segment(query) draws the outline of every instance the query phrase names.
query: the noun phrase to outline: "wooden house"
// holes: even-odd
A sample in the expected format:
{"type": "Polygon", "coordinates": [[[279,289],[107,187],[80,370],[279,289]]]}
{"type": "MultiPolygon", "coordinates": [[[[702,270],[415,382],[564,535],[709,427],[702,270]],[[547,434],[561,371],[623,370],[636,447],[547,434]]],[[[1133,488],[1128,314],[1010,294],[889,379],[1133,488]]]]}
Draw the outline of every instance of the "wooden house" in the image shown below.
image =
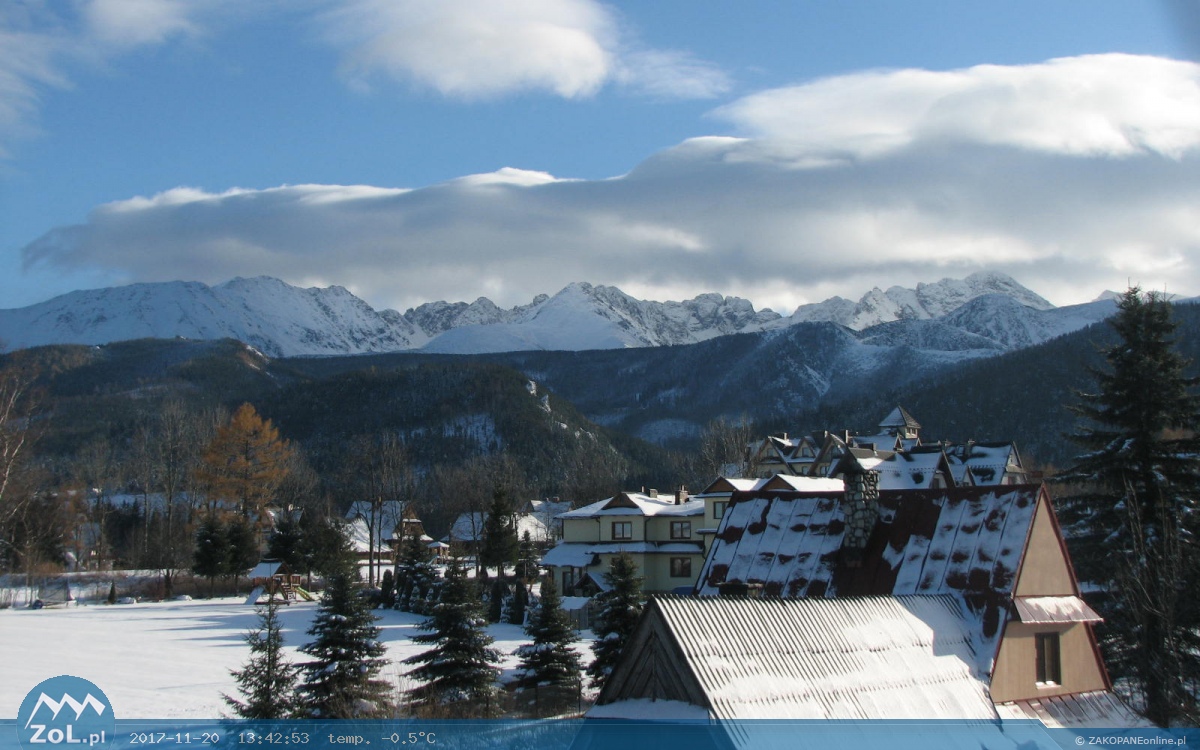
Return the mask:
{"type": "Polygon", "coordinates": [[[619,716],[621,702],[651,699],[698,705],[716,718],[913,719],[1037,718],[1050,725],[1133,725],[1140,721],[1117,699],[1099,653],[1093,627],[1101,618],[1083,601],[1048,495],[1041,485],[878,491],[878,475],[847,473],[844,490],[811,492],[764,488],[732,491],[697,584],[695,599],[657,601],[648,607],[628,650],[599,697],[595,715],[619,716]]]}

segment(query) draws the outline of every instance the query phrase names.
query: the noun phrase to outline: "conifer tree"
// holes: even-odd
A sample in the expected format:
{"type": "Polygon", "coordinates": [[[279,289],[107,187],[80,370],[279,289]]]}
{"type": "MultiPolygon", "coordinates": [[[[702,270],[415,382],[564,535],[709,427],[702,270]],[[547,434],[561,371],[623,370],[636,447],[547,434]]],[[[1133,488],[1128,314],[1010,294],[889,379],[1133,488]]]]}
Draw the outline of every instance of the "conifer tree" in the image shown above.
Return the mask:
{"type": "Polygon", "coordinates": [[[539,567],[539,558],[538,551],[531,537],[531,533],[527,530],[523,532],[520,543],[516,574],[517,578],[524,582],[532,582],[538,577],[539,567]]]}
{"type": "Polygon", "coordinates": [[[562,608],[562,601],[552,577],[547,576],[541,581],[538,605],[530,614],[526,632],[534,641],[518,648],[515,654],[521,657],[515,684],[525,703],[538,716],[557,714],[578,704],[581,682],[581,667],[579,655],[571,647],[578,639],[568,615],[562,608]]]}
{"type": "Polygon", "coordinates": [[[505,566],[511,563],[515,565],[519,550],[519,543],[515,523],[515,510],[507,492],[501,488],[496,488],[483,531],[483,544],[480,553],[481,562],[484,567],[495,566],[499,577],[503,578],[505,566]]]}
{"type": "Polygon", "coordinates": [[[499,671],[496,666],[502,655],[492,647],[493,640],[486,632],[481,602],[475,584],[467,577],[460,563],[454,559],[448,569],[442,586],[440,599],[433,607],[432,615],[419,627],[426,632],[413,637],[414,642],[434,646],[429,650],[406,659],[406,663],[419,665],[408,674],[423,683],[408,692],[416,710],[436,715],[462,718],[491,716],[497,713],[495,684],[499,671]]]}
{"type": "Polygon", "coordinates": [[[1176,351],[1170,304],[1161,296],[1131,287],[1118,303],[1118,312],[1110,321],[1120,340],[1105,352],[1107,369],[1093,372],[1099,388],[1096,393],[1080,394],[1081,402],[1073,409],[1082,420],[1074,438],[1087,452],[1058,479],[1072,483],[1070,494],[1059,499],[1060,516],[1076,553],[1076,565],[1083,578],[1097,584],[1106,593],[1094,599],[1107,621],[1101,632],[1106,658],[1115,675],[1133,686],[1148,719],[1165,726],[1197,718],[1188,685],[1200,678],[1200,614],[1194,593],[1200,566],[1195,541],[1200,530],[1200,442],[1193,431],[1200,422],[1200,401],[1193,392],[1198,380],[1184,375],[1188,364],[1176,351]]]}
{"type": "Polygon", "coordinates": [[[428,578],[428,571],[424,571],[428,564],[428,551],[422,543],[419,535],[414,532],[405,535],[395,569],[395,607],[404,611],[411,611],[412,599],[424,592],[418,590],[422,578],[428,578]]]}
{"type": "Polygon", "coordinates": [[[282,652],[283,640],[278,614],[278,603],[270,600],[266,605],[258,607],[259,626],[244,636],[252,654],[242,670],[231,670],[244,702],[226,695],[222,697],[239,717],[249,719],[283,719],[295,717],[299,709],[295,695],[298,668],[287,661],[282,652]]]}
{"type": "Polygon", "coordinates": [[[506,613],[505,621],[510,624],[521,625],[525,625],[525,618],[529,603],[529,596],[528,585],[523,579],[518,579],[515,586],[514,591],[509,603],[506,613]]]}
{"type": "Polygon", "coordinates": [[[255,566],[260,558],[259,538],[258,533],[254,527],[247,519],[238,517],[232,519],[225,528],[227,561],[226,568],[226,573],[234,578],[235,588],[238,580],[241,575],[255,566]]]}
{"type": "Polygon", "coordinates": [[[300,522],[287,513],[283,513],[268,539],[265,555],[267,559],[279,561],[287,565],[290,570],[297,573],[307,570],[306,551],[306,542],[303,528],[300,522]]]}
{"type": "Polygon", "coordinates": [[[604,579],[609,588],[594,597],[599,610],[593,625],[593,631],[597,638],[592,647],[595,658],[587,669],[593,687],[602,687],[618,661],[625,644],[635,628],[643,607],[642,578],[633,559],[628,553],[622,552],[612,559],[609,570],[604,573],[604,579]]]}
{"type": "Polygon", "coordinates": [[[376,618],[367,599],[358,595],[359,589],[345,573],[330,577],[313,623],[307,633],[315,638],[299,650],[314,659],[301,665],[303,682],[299,689],[304,711],[311,717],[325,719],[376,718],[387,715],[390,701],[390,685],[377,677],[386,663],[384,646],[378,641],[380,630],[374,624],[376,618]]]}
{"type": "Polygon", "coordinates": [[[215,515],[209,515],[198,528],[193,563],[193,573],[208,579],[210,584],[210,599],[214,594],[215,579],[227,574],[229,557],[228,540],[225,530],[215,515]]]}

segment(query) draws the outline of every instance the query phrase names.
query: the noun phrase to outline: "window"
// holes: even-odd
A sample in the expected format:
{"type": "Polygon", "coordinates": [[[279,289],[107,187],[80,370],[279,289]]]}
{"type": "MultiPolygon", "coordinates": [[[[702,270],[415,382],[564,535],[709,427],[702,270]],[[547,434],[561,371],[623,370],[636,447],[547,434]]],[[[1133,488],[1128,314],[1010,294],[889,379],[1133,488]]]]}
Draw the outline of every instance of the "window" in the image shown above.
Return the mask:
{"type": "Polygon", "coordinates": [[[574,569],[568,568],[562,571],[562,591],[565,593],[573,589],[575,582],[575,574],[574,569]]]}
{"type": "Polygon", "coordinates": [[[1039,633],[1035,635],[1036,680],[1039,685],[1061,685],[1060,633],[1039,633]]]}
{"type": "Polygon", "coordinates": [[[670,576],[674,578],[690,578],[692,575],[692,560],[688,557],[672,557],[670,560],[670,576]]]}
{"type": "Polygon", "coordinates": [[[612,540],[632,540],[632,522],[627,521],[621,522],[612,522],[612,540]]]}
{"type": "Polygon", "coordinates": [[[691,521],[672,521],[670,527],[670,533],[671,539],[691,539],[691,521]]]}
{"type": "Polygon", "coordinates": [[[713,506],[713,512],[715,519],[720,519],[724,516],[727,506],[727,501],[714,501],[713,506]]]}

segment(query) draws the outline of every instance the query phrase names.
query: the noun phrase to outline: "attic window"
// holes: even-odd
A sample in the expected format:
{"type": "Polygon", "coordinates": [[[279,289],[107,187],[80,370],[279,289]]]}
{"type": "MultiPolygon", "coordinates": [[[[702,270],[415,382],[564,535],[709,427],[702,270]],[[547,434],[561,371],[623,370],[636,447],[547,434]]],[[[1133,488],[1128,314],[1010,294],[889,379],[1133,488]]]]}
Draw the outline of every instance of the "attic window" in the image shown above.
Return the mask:
{"type": "Polygon", "coordinates": [[[1062,681],[1061,672],[1061,659],[1060,636],[1059,632],[1035,633],[1036,680],[1039,687],[1048,686],[1060,686],[1062,681]]]}

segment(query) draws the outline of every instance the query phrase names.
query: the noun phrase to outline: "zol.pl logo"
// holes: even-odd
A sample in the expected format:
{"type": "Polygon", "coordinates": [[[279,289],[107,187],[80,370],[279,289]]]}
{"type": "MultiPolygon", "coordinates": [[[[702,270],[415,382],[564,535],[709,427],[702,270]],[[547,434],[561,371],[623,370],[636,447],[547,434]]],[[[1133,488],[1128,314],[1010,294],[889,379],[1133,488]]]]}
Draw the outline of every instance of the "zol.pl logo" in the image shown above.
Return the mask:
{"type": "Polygon", "coordinates": [[[113,739],[115,719],[110,703],[104,693],[93,683],[85,679],[68,675],[62,675],[44,681],[33,688],[25,697],[18,712],[16,726],[19,741],[26,750],[46,750],[47,746],[64,746],[77,745],[86,748],[107,748],[113,739]]]}

